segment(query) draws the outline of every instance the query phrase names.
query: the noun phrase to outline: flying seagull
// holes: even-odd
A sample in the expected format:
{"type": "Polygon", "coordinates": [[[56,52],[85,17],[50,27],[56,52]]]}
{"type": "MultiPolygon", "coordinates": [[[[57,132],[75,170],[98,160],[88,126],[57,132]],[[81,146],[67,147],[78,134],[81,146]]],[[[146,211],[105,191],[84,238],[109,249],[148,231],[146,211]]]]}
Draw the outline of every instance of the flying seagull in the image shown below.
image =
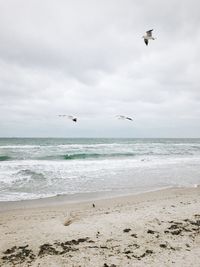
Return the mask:
{"type": "Polygon", "coordinates": [[[67,118],[72,120],[73,122],[77,122],[77,118],[73,116],[69,115],[61,114],[57,116],[62,117],[67,117],[67,118]]]}
{"type": "Polygon", "coordinates": [[[127,117],[123,115],[117,115],[116,117],[119,119],[124,120],[128,120],[132,121],[134,120],[130,117],[127,117]]]}
{"type": "Polygon", "coordinates": [[[156,38],[152,37],[152,33],[153,29],[151,30],[146,31],[145,35],[141,38],[144,38],[144,41],[147,46],[149,41],[150,40],[156,40],[154,39],[156,38]]]}

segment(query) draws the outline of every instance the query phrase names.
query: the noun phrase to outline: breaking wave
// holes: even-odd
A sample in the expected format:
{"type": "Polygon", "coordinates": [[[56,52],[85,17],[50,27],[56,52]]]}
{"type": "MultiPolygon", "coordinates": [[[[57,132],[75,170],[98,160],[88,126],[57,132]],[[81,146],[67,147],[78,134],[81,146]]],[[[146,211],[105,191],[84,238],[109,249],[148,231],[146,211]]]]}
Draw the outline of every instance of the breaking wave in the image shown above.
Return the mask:
{"type": "Polygon", "coordinates": [[[0,161],[6,161],[11,160],[11,157],[3,155],[4,156],[0,156],[0,161]]]}

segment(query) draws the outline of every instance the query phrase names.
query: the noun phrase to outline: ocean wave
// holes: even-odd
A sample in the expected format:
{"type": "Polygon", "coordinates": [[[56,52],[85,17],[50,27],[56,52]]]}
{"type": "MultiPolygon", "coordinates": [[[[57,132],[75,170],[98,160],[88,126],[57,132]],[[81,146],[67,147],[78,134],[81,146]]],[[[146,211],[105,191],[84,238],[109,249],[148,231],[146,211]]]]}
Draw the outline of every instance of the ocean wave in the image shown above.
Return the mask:
{"type": "Polygon", "coordinates": [[[62,157],[66,160],[87,159],[91,159],[104,158],[115,158],[130,157],[134,157],[135,155],[135,153],[110,153],[106,154],[98,153],[78,153],[74,154],[67,154],[62,157]]]}
{"type": "Polygon", "coordinates": [[[3,149],[17,149],[15,148],[19,149],[23,149],[26,148],[24,149],[29,148],[39,148],[43,146],[41,145],[22,145],[18,144],[20,145],[0,145],[0,148],[3,149]]]}
{"type": "Polygon", "coordinates": [[[0,156],[0,161],[7,161],[11,159],[11,157],[4,155],[2,156],[0,156]]]}
{"type": "Polygon", "coordinates": [[[134,157],[137,155],[134,153],[129,152],[123,153],[93,153],[89,152],[83,153],[76,152],[78,153],[59,154],[52,155],[48,155],[41,157],[35,159],[40,160],[48,160],[52,161],[57,160],[74,160],[93,159],[104,159],[111,158],[109,159],[116,158],[127,158],[134,157]]]}
{"type": "Polygon", "coordinates": [[[42,173],[38,172],[28,169],[23,169],[19,171],[18,170],[17,175],[22,176],[29,176],[33,178],[43,179],[44,177],[44,175],[42,173]]]}

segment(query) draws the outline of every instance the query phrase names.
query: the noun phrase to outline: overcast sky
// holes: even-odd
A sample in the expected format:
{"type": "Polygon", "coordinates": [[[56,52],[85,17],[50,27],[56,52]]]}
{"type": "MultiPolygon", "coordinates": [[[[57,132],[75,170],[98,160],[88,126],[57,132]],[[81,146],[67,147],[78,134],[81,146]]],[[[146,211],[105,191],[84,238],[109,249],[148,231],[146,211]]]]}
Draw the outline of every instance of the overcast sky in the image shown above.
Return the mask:
{"type": "Polygon", "coordinates": [[[153,0],[21,0],[0,0],[0,136],[5,137],[21,136],[34,137],[157,137],[200,137],[200,17],[199,13],[200,5],[198,0],[171,0],[165,1],[153,0]],[[150,41],[149,46],[145,46],[142,36],[148,29],[154,29],[155,41],[150,41]],[[57,114],[66,114],[78,116],[78,124],[64,118],[59,118],[57,114]],[[114,116],[120,114],[134,117],[134,122],[117,120],[114,116]]]}

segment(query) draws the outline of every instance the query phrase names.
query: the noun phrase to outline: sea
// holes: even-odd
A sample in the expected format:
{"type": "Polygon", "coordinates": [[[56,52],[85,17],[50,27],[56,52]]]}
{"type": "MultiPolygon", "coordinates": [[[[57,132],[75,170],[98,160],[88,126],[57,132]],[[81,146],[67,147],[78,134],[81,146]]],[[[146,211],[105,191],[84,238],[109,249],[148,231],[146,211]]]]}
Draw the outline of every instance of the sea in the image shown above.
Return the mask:
{"type": "Polygon", "coordinates": [[[0,138],[0,201],[12,201],[44,198],[63,195],[70,196],[87,195],[91,194],[95,197],[105,196],[117,196],[137,193],[157,190],[162,188],[175,187],[194,187],[200,184],[200,139],[146,139],[76,138],[0,138]]]}

